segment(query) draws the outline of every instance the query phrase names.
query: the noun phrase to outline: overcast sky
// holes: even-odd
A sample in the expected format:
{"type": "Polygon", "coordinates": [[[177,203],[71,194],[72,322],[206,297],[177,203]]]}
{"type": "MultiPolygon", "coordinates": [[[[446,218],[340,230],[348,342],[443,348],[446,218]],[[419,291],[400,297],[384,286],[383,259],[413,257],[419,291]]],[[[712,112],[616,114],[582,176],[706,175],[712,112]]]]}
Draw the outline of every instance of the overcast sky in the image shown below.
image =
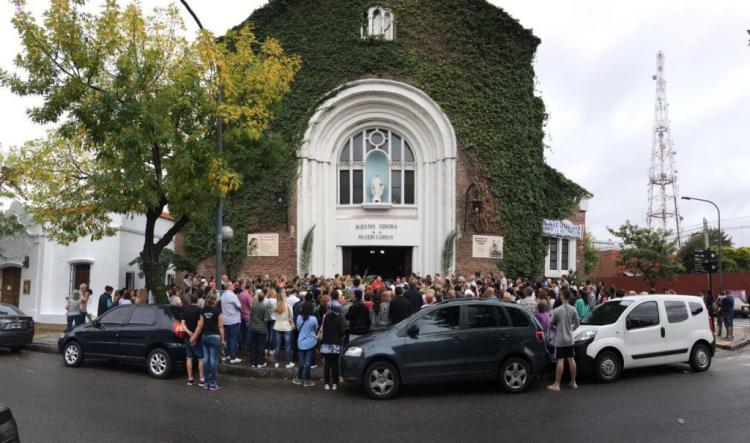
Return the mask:
{"type": "MultiPolygon", "coordinates": [[[[547,162],[593,193],[586,222],[597,239],[608,240],[607,226],[616,227],[628,219],[643,226],[645,222],[655,87],[650,75],[655,73],[655,53],[661,49],[666,53],[665,75],[681,194],[714,200],[722,209],[723,225],[737,244],[750,245],[750,51],[746,29],[750,28],[750,0],[724,0],[711,2],[703,0],[572,1],[492,0],[542,39],[535,62],[539,88],[550,116],[547,128],[547,162]]],[[[0,89],[0,142],[5,148],[42,135],[43,129],[30,123],[24,112],[32,101],[20,99],[0,89]]],[[[205,26],[220,35],[267,1],[194,0],[190,2],[205,26]]],[[[9,70],[21,44],[9,22],[13,10],[8,1],[0,0],[0,66],[9,70]]],[[[704,216],[715,224],[715,209],[705,203],[680,201],[684,229],[695,229],[704,216]]],[[[142,0],[146,9],[166,2],[155,0],[142,0]]],[[[47,1],[29,0],[33,8],[44,8],[47,1]]],[[[185,14],[191,32],[196,28],[185,14]]]]}

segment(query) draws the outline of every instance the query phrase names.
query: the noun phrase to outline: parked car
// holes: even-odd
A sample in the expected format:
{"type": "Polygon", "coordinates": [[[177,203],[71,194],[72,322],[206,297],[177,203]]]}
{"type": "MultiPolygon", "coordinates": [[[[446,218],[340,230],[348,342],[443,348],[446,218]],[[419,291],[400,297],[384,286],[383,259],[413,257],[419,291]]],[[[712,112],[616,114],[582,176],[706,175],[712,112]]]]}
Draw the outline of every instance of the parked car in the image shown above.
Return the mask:
{"type": "Polygon", "coordinates": [[[58,347],[63,356],[64,366],[73,367],[81,366],[85,359],[108,359],[126,363],[145,364],[150,375],[157,378],[167,378],[177,363],[185,362],[185,354],[182,346],[183,334],[175,314],[175,308],[167,305],[156,305],[136,304],[115,307],[90,323],[83,324],[64,334],[58,339],[58,347]]]}
{"type": "Polygon", "coordinates": [[[747,318],[750,316],[750,305],[742,300],[739,296],[735,296],[734,305],[734,317],[738,317],[747,318]]]}
{"type": "Polygon", "coordinates": [[[689,363],[693,370],[700,372],[708,370],[715,351],[715,340],[710,327],[710,322],[705,304],[700,297],[679,295],[645,295],[626,297],[609,301],[599,306],[584,319],[574,335],[577,362],[584,372],[592,372],[601,382],[612,382],[617,380],[624,369],[678,363],[689,363]]]}
{"type": "Polygon", "coordinates": [[[12,305],[0,303],[0,347],[7,347],[14,351],[25,345],[32,343],[35,330],[35,325],[34,320],[12,305]]]}
{"type": "Polygon", "coordinates": [[[0,443],[20,443],[17,425],[12,413],[9,407],[1,402],[0,403],[0,443]]]}
{"type": "Polygon", "coordinates": [[[378,399],[389,399],[397,393],[401,384],[442,382],[447,380],[484,379],[496,380],[505,391],[514,393],[526,390],[533,378],[541,374],[547,362],[544,335],[538,323],[518,305],[499,301],[458,299],[444,302],[425,308],[387,330],[368,334],[349,343],[343,353],[340,363],[342,377],[348,382],[362,385],[371,398],[378,399]]]}

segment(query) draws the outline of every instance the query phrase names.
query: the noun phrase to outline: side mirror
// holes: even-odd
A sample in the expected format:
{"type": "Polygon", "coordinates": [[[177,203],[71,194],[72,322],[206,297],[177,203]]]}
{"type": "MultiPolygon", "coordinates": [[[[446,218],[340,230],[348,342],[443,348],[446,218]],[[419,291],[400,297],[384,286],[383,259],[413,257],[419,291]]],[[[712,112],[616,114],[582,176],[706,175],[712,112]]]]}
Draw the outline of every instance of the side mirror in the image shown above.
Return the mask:
{"type": "Polygon", "coordinates": [[[410,336],[417,336],[419,333],[419,328],[416,324],[412,324],[407,330],[407,334],[410,336]]]}
{"type": "Polygon", "coordinates": [[[626,319],[626,329],[632,329],[633,326],[632,321],[629,317],[627,318],[626,319]]]}
{"type": "Polygon", "coordinates": [[[99,320],[100,319],[95,319],[91,322],[94,327],[98,328],[102,325],[101,324],[99,320]]]}

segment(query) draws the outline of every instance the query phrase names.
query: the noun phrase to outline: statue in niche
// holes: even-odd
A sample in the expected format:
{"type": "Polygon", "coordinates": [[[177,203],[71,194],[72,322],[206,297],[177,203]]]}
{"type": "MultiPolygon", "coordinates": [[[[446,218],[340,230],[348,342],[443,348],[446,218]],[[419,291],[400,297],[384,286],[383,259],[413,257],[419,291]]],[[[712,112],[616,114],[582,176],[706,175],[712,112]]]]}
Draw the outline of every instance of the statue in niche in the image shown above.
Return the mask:
{"type": "Polygon", "coordinates": [[[371,182],[371,188],[370,188],[372,196],[372,203],[381,203],[381,200],[384,189],[384,185],[382,181],[377,174],[373,178],[371,182]]]}

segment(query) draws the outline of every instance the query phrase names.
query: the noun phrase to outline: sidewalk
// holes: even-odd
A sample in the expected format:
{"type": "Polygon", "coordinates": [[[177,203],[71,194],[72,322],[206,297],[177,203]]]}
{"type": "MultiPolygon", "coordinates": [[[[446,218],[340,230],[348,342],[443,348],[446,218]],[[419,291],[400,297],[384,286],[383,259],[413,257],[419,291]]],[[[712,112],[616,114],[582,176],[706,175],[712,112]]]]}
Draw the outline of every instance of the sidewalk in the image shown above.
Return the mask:
{"type": "MultiPolygon", "coordinates": [[[[238,364],[220,363],[218,367],[220,373],[257,378],[292,379],[296,372],[297,367],[291,369],[287,369],[283,367],[277,368],[273,368],[273,355],[266,355],[269,367],[263,368],[251,368],[247,354],[244,353],[240,355],[244,362],[238,364]]],[[[27,345],[24,349],[37,352],[50,353],[56,354],[59,352],[57,346],[57,341],[62,332],[45,332],[35,334],[32,345],[27,345]]],[[[322,361],[317,361],[318,367],[311,370],[311,379],[315,380],[319,380],[323,378],[322,361]]]]}

